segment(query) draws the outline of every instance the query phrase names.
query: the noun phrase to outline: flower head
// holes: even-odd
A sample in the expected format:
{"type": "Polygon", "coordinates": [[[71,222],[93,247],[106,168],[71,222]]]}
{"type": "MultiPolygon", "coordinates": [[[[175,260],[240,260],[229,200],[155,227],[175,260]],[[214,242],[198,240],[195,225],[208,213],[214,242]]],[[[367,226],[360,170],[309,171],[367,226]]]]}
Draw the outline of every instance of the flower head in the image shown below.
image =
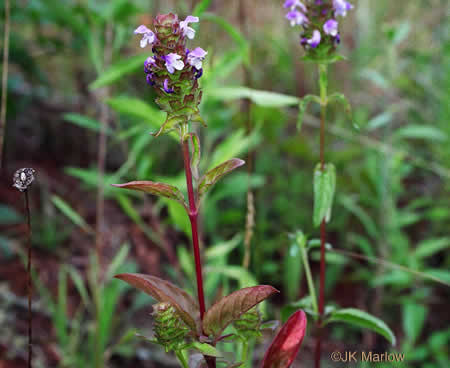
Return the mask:
{"type": "Polygon", "coordinates": [[[140,25],[134,32],[136,34],[142,34],[143,38],[141,39],[140,44],[141,48],[142,48],[146,47],[147,43],[151,45],[152,44],[156,41],[156,37],[154,33],[154,32],[149,29],[144,25],[140,25]]]}
{"type": "Polygon", "coordinates": [[[341,16],[345,17],[347,15],[347,11],[353,9],[353,5],[347,1],[345,0],[333,0],[333,5],[335,12],[335,16],[341,16]]]}
{"type": "Polygon", "coordinates": [[[175,68],[177,70],[182,70],[184,67],[184,62],[179,59],[183,58],[179,55],[175,53],[171,53],[163,57],[164,61],[165,61],[165,65],[169,73],[173,74],[175,72],[175,68]]]}
{"type": "Polygon", "coordinates": [[[202,63],[207,54],[207,52],[200,47],[198,47],[188,53],[187,58],[187,62],[196,69],[199,70],[202,68],[202,63]]]}
{"type": "Polygon", "coordinates": [[[330,20],[326,21],[323,27],[324,33],[332,36],[335,37],[338,35],[338,23],[337,21],[333,19],[328,19],[330,20]]]}
{"type": "Polygon", "coordinates": [[[190,39],[193,39],[196,31],[193,28],[189,27],[189,24],[192,23],[197,23],[199,22],[199,18],[194,16],[189,15],[185,20],[180,22],[180,28],[184,36],[190,39]]]}

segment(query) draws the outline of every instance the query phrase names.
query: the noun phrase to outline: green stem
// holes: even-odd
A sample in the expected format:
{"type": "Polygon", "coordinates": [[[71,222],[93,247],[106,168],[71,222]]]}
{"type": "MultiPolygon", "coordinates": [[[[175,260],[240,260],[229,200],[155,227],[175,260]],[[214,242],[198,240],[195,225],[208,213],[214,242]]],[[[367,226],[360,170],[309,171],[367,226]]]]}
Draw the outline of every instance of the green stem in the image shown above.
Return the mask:
{"type": "Polygon", "coordinates": [[[308,255],[305,244],[306,242],[306,238],[302,238],[304,239],[298,239],[297,241],[299,245],[302,254],[302,258],[305,270],[305,273],[307,281],[309,292],[312,298],[312,302],[314,311],[317,315],[319,314],[316,293],[311,271],[309,263],[308,255]]]}
{"type": "Polygon", "coordinates": [[[184,355],[182,350],[176,350],[175,353],[183,368],[189,368],[188,362],[187,361],[184,355]]]}
{"type": "Polygon", "coordinates": [[[242,341],[242,362],[244,363],[244,367],[248,367],[247,360],[248,360],[249,344],[244,338],[242,341]]]}

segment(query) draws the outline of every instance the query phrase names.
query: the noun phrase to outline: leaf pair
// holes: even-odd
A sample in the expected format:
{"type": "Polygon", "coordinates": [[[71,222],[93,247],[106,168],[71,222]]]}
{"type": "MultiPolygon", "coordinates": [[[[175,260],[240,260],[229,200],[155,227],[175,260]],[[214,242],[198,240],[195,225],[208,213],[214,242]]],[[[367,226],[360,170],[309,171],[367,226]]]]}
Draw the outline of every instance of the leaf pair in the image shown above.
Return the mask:
{"type": "Polygon", "coordinates": [[[165,280],[149,275],[128,273],[114,276],[143,291],[151,296],[159,302],[167,302],[171,304],[179,314],[181,318],[192,331],[198,335],[205,333],[217,341],[226,327],[252,308],[278,291],[270,285],[261,285],[242,289],[222,298],[209,309],[204,316],[202,324],[200,317],[199,307],[192,297],[180,288],[165,280]]]}
{"type": "Polygon", "coordinates": [[[328,222],[331,217],[331,212],[336,186],[336,171],[333,164],[326,164],[322,170],[320,163],[315,167],[314,176],[314,205],[313,222],[316,227],[320,225],[323,220],[328,222]]]}

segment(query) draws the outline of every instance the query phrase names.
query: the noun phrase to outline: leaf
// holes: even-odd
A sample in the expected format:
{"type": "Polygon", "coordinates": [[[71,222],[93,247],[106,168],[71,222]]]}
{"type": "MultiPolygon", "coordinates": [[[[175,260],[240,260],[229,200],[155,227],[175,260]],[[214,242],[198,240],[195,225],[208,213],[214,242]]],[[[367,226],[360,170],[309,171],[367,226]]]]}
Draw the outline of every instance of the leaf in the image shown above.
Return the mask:
{"type": "Polygon", "coordinates": [[[408,342],[412,345],[414,345],[421,332],[423,329],[427,314],[427,309],[422,305],[411,302],[404,304],[403,311],[403,328],[409,341],[408,342]]]}
{"type": "Polygon", "coordinates": [[[306,333],[307,321],[305,313],[301,310],[295,312],[283,326],[274,339],[268,350],[266,351],[261,368],[288,368],[294,361],[297,355],[306,333]]]}
{"type": "Polygon", "coordinates": [[[335,102],[341,104],[344,108],[346,113],[349,117],[351,120],[352,115],[352,111],[350,103],[344,94],[340,93],[334,93],[329,96],[328,97],[328,101],[331,102],[335,102]]]}
{"type": "Polygon", "coordinates": [[[315,102],[319,104],[321,103],[320,99],[321,98],[315,95],[307,95],[302,98],[298,104],[298,109],[299,109],[297,121],[297,128],[300,132],[303,122],[304,115],[308,106],[311,102],[315,102]]]}
{"type": "Polygon", "coordinates": [[[331,210],[333,202],[336,184],[336,172],[333,164],[326,164],[323,171],[322,171],[319,163],[315,168],[314,177],[314,205],[313,222],[316,227],[320,225],[323,219],[328,222],[331,216],[331,210]]]}
{"type": "Polygon", "coordinates": [[[417,259],[422,259],[433,255],[446,249],[450,247],[450,237],[444,238],[434,238],[423,241],[419,244],[415,250],[414,255],[417,259]]]}
{"type": "Polygon", "coordinates": [[[175,130],[180,124],[187,123],[189,118],[185,115],[176,115],[169,118],[169,116],[157,132],[151,134],[155,137],[159,137],[161,135],[169,133],[175,130]]]}
{"type": "Polygon", "coordinates": [[[241,86],[234,87],[212,87],[207,89],[207,93],[208,97],[214,97],[221,100],[233,100],[246,98],[258,105],[265,107],[273,107],[277,108],[295,105],[299,104],[299,99],[293,96],[267,91],[256,90],[241,86]]]}
{"type": "Polygon", "coordinates": [[[216,340],[227,326],[234,321],[240,318],[240,316],[248,311],[252,308],[278,291],[270,285],[261,285],[242,289],[224,297],[214,304],[205,314],[203,320],[203,327],[205,334],[213,336],[216,340]]]}
{"type": "Polygon", "coordinates": [[[203,354],[203,355],[215,357],[221,357],[224,355],[220,351],[210,344],[197,342],[194,342],[188,345],[191,347],[197,350],[203,354]]]}
{"type": "Polygon", "coordinates": [[[448,140],[447,134],[441,130],[431,126],[412,124],[399,129],[395,133],[395,138],[418,139],[425,139],[427,140],[443,142],[448,140]]]}
{"type": "Polygon", "coordinates": [[[209,171],[201,178],[198,188],[198,193],[199,197],[206,193],[215,183],[225,175],[230,172],[239,167],[245,164],[245,161],[235,158],[225,162],[209,171]]]}
{"type": "Polygon", "coordinates": [[[192,297],[183,290],[167,281],[150,275],[125,273],[117,275],[115,277],[122,280],[135,287],[143,291],[151,296],[159,302],[168,302],[176,309],[179,314],[181,319],[190,327],[192,331],[199,333],[201,332],[200,314],[198,306],[192,297]]]}
{"type": "Polygon", "coordinates": [[[210,5],[212,1],[213,0],[202,0],[196,5],[192,13],[195,16],[199,17],[207,10],[210,5]]]}
{"type": "Polygon", "coordinates": [[[109,106],[118,112],[141,119],[151,125],[155,128],[159,128],[164,121],[165,117],[165,113],[145,102],[137,98],[134,98],[123,96],[118,97],[110,98],[106,101],[109,106]]]}
{"type": "Polygon", "coordinates": [[[58,196],[52,194],[51,200],[56,207],[76,225],[88,233],[93,233],[93,230],[79,214],[66,202],[58,196]]]}
{"type": "Polygon", "coordinates": [[[133,73],[141,67],[142,68],[145,60],[148,56],[144,54],[140,54],[120,61],[114,64],[110,67],[97,78],[94,82],[90,84],[89,89],[95,89],[109,85],[117,81],[126,75],[133,73]]]}
{"type": "MultiPolygon", "coordinates": [[[[93,131],[100,132],[101,130],[101,123],[97,120],[90,118],[86,116],[74,113],[69,113],[63,115],[64,120],[68,122],[72,123],[83,128],[85,128],[93,131]]],[[[106,134],[110,134],[112,133],[111,129],[107,128],[106,130],[106,134]]]]}
{"type": "Polygon", "coordinates": [[[342,322],[362,328],[366,328],[371,330],[383,336],[394,346],[396,343],[396,339],[394,334],[391,329],[387,326],[385,322],[361,310],[352,308],[344,309],[337,310],[331,313],[330,317],[325,321],[325,325],[331,322],[342,322]]]}
{"type": "Polygon", "coordinates": [[[172,199],[177,201],[187,208],[187,205],[185,201],[184,196],[178,188],[174,186],[162,183],[153,182],[149,181],[133,181],[128,183],[120,184],[112,184],[113,187],[135,190],[167,198],[172,199]]]}

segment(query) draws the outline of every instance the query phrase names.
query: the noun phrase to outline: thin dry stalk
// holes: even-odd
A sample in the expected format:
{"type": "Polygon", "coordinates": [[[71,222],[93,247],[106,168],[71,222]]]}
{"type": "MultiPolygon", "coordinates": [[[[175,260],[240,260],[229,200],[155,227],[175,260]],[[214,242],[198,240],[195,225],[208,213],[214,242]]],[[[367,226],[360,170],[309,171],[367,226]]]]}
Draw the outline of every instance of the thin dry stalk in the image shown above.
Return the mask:
{"type": "Polygon", "coordinates": [[[3,47],[3,56],[2,79],[2,94],[0,112],[0,170],[3,166],[4,160],[3,151],[4,139],[6,127],[7,94],[8,71],[9,61],[9,45],[10,23],[10,0],[5,0],[5,15],[3,47]]]}

